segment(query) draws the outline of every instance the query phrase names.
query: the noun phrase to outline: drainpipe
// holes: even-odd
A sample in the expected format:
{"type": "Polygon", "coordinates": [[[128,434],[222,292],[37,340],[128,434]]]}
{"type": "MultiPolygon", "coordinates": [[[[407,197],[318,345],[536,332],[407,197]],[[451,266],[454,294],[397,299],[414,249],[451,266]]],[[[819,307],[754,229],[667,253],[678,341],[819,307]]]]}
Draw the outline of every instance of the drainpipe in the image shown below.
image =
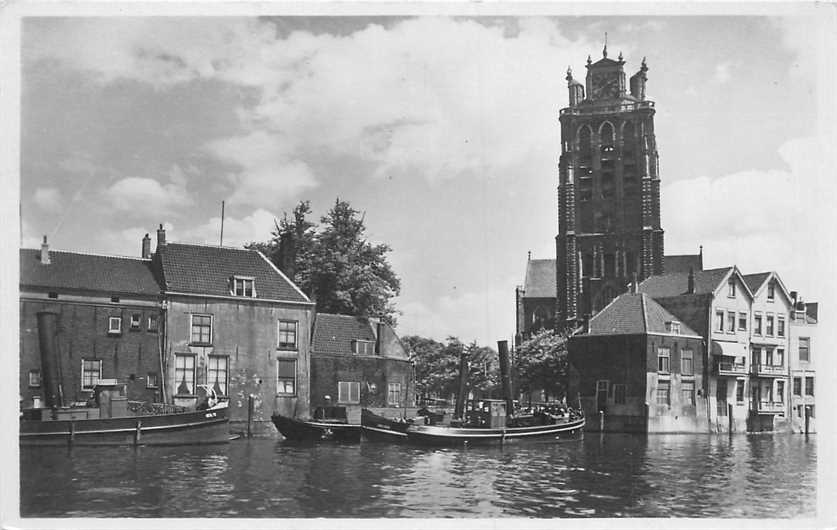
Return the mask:
{"type": "Polygon", "coordinates": [[[168,381],[166,376],[164,358],[167,330],[167,303],[164,299],[160,304],[160,317],[158,321],[158,339],[157,343],[158,349],[158,354],[160,366],[160,380],[158,383],[160,386],[162,403],[167,403],[166,398],[166,386],[168,381]]]}

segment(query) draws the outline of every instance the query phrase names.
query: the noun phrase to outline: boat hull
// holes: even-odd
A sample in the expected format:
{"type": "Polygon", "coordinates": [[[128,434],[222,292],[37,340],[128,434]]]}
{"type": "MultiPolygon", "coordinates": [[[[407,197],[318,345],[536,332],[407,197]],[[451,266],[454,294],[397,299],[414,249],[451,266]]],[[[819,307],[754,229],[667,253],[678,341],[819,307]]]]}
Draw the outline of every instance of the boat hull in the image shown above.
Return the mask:
{"type": "Polygon", "coordinates": [[[406,442],[407,438],[406,430],[411,425],[410,423],[394,421],[390,419],[377,415],[366,409],[362,409],[361,420],[361,424],[364,438],[371,441],[406,442]]]}
{"type": "Polygon", "coordinates": [[[466,428],[443,426],[419,425],[411,425],[406,430],[408,442],[425,445],[459,446],[505,444],[531,441],[550,442],[573,439],[581,436],[585,422],[584,418],[571,421],[553,424],[522,427],[494,428],[466,428]]]}
{"type": "Polygon", "coordinates": [[[271,419],[279,432],[288,440],[297,441],[327,441],[350,442],[359,442],[361,438],[361,425],[336,422],[302,420],[274,414],[271,419]]]}
{"type": "Polygon", "coordinates": [[[24,446],[87,445],[175,445],[225,443],[229,441],[227,408],[172,414],[95,419],[69,420],[21,420],[20,425],[19,443],[24,446]]]}

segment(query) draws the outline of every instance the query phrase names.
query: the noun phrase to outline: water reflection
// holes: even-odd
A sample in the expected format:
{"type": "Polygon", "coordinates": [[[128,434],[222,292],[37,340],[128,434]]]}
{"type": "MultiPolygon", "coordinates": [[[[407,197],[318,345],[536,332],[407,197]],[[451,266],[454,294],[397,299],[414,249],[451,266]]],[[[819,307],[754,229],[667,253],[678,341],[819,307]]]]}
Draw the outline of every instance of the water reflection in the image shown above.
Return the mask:
{"type": "Polygon", "coordinates": [[[499,448],[431,449],[377,443],[292,445],[272,440],[244,440],[221,446],[156,448],[26,448],[21,449],[21,512],[23,516],[156,517],[615,517],[789,517],[814,515],[816,492],[816,439],[791,436],[609,435],[556,444],[524,444],[499,448]],[[782,502],[761,503],[766,497],[782,502]]]}

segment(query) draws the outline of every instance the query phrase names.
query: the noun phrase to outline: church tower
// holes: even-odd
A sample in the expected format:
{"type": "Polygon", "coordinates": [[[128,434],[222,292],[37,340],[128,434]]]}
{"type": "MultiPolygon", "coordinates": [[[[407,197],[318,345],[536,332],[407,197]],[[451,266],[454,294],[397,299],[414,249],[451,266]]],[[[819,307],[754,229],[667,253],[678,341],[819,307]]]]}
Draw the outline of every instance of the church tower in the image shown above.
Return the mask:
{"type": "Polygon", "coordinates": [[[626,83],[622,54],[615,60],[608,58],[605,44],[602,58],[595,63],[588,57],[585,85],[574,79],[570,68],[567,73],[569,106],[560,110],[562,151],[560,156],[558,194],[559,231],[556,239],[557,327],[570,327],[600,310],[618,295],[626,291],[629,282],[663,272],[663,231],[660,225],[660,187],[658,159],[654,130],[654,102],[646,100],[645,91],[648,70],[644,57],[639,71],[626,83]]]}

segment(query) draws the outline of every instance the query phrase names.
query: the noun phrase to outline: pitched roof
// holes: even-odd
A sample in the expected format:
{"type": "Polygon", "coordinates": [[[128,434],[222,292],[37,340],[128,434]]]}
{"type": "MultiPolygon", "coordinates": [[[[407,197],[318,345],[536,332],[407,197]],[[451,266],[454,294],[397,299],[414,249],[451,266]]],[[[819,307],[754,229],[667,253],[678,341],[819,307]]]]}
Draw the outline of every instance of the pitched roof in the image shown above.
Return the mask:
{"type": "Polygon", "coordinates": [[[254,279],[256,299],[265,299],[298,302],[311,302],[308,298],[282,273],[258,251],[238,248],[175,243],[168,243],[158,248],[157,255],[161,265],[165,290],[177,292],[224,296],[230,296],[231,278],[236,275],[254,279]]]}
{"type": "Polygon", "coordinates": [[[763,273],[758,273],[743,275],[743,277],[749,288],[755,294],[761,286],[767,279],[771,274],[770,272],[761,272],[763,273]]]}
{"type": "Polygon", "coordinates": [[[351,344],[352,340],[376,341],[376,335],[372,323],[368,318],[355,316],[323,313],[317,313],[315,321],[313,336],[313,351],[319,353],[352,354],[351,344]]]}
{"type": "MultiPolygon", "coordinates": [[[[661,298],[686,294],[688,287],[688,271],[651,276],[639,284],[638,290],[654,298],[661,298]]],[[[714,292],[723,280],[735,267],[725,267],[721,268],[694,272],[695,280],[695,294],[704,294],[714,292]]]]}
{"type": "Polygon", "coordinates": [[[49,250],[50,264],[45,265],[40,263],[40,249],[20,249],[20,282],[22,286],[63,289],[99,291],[110,293],[150,295],[159,295],[161,288],[153,274],[151,261],[138,258],[89,254],[53,250],[49,250]]]}
{"type": "Polygon", "coordinates": [[[553,298],[557,297],[556,259],[531,259],[527,261],[527,267],[524,285],[524,298],[553,298]]]}
{"type": "MultiPolygon", "coordinates": [[[[658,333],[671,333],[666,327],[666,322],[681,321],[644,293],[625,293],[614,300],[592,318],[589,323],[588,335],[616,335],[658,333]]],[[[679,335],[698,336],[693,330],[681,322],[679,335]]]]}
{"type": "Polygon", "coordinates": [[[664,269],[665,273],[687,273],[691,270],[697,272],[703,270],[702,259],[702,254],[696,254],[694,255],[668,255],[664,256],[664,269]]]}

